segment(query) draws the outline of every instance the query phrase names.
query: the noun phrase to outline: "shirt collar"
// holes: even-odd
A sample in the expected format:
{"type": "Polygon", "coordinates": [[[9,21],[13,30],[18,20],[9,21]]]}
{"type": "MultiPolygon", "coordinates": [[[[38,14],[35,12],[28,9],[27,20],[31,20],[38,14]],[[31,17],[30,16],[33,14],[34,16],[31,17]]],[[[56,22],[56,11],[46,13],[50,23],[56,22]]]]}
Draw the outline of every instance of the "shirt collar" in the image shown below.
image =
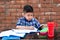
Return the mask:
{"type": "Polygon", "coordinates": [[[25,20],[29,22],[31,22],[32,20],[32,19],[29,21],[24,17],[24,21],[25,20]]]}

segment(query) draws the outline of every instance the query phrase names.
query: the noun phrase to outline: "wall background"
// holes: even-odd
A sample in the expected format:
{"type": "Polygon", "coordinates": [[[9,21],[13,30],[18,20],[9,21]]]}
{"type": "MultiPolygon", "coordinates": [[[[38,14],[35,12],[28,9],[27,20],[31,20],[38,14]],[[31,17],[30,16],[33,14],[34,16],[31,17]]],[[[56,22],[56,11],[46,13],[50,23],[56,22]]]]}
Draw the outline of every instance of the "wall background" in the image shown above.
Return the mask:
{"type": "MultiPolygon", "coordinates": [[[[36,17],[39,21],[41,23],[45,23],[46,24],[48,19],[54,19],[52,20],[57,23],[58,23],[58,27],[60,27],[60,0],[0,0],[0,32],[7,29],[15,28],[16,27],[16,23],[19,17],[20,19],[23,8],[24,5],[28,4],[32,6],[33,6],[34,10],[34,17],[36,17]],[[52,18],[50,18],[50,17],[51,17],[52,18]]],[[[58,30],[59,30],[59,29],[58,28],[58,30]]]]}

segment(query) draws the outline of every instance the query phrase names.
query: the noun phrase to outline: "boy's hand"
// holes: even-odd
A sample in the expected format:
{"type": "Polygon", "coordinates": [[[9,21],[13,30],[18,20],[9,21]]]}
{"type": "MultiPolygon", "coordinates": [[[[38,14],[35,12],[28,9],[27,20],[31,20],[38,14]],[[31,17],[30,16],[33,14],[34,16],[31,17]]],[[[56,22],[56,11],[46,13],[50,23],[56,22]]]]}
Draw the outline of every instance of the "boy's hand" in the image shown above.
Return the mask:
{"type": "Polygon", "coordinates": [[[26,29],[27,30],[34,30],[34,27],[32,26],[22,26],[24,27],[20,26],[17,26],[17,29],[22,29],[22,30],[26,29]]]}
{"type": "Polygon", "coordinates": [[[26,29],[30,30],[34,30],[34,27],[32,26],[30,26],[26,29]]]}

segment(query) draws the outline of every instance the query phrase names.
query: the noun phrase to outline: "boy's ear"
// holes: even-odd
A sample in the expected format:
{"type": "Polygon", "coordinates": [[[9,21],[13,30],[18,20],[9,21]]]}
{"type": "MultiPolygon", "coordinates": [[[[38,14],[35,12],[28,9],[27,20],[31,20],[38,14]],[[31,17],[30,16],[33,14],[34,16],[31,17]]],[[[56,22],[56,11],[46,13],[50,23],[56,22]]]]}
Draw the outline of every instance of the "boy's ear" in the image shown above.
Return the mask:
{"type": "Polygon", "coordinates": [[[24,13],[22,13],[22,16],[24,16],[24,13]]]}

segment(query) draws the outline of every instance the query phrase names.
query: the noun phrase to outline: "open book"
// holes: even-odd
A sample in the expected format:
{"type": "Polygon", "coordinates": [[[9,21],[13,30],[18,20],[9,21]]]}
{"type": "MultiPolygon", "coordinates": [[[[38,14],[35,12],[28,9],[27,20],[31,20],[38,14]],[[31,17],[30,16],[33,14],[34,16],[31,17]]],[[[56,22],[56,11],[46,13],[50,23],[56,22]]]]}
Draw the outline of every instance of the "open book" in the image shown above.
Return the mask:
{"type": "Polygon", "coordinates": [[[25,30],[17,29],[12,29],[13,32],[22,34],[25,33],[36,32],[37,32],[37,29],[35,27],[34,30],[29,30],[23,29],[25,30]]]}
{"type": "Polygon", "coordinates": [[[38,32],[37,31],[36,27],[34,30],[26,30],[14,29],[6,31],[4,31],[0,33],[0,37],[13,35],[16,36],[24,37],[26,33],[34,32],[38,32]]]}

